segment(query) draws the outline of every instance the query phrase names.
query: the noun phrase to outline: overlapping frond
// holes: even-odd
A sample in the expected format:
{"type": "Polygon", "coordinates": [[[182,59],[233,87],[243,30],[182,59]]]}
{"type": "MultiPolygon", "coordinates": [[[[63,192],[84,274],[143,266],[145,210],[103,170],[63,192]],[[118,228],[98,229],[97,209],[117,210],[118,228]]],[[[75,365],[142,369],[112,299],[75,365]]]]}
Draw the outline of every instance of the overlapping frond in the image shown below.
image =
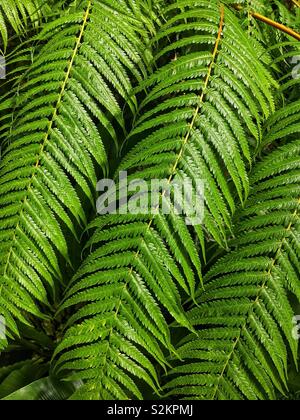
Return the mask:
{"type": "Polygon", "coordinates": [[[280,93],[284,96],[284,100],[288,103],[299,99],[300,81],[300,42],[292,42],[288,41],[278,45],[280,54],[278,56],[274,61],[275,64],[280,66],[282,75],[280,79],[280,93]]]}
{"type": "Polygon", "coordinates": [[[300,100],[288,104],[273,115],[271,117],[268,121],[267,128],[267,132],[262,143],[262,147],[265,147],[271,144],[275,141],[286,141],[295,138],[299,138],[300,128],[300,121],[299,117],[300,109],[300,100]]]}
{"type": "Polygon", "coordinates": [[[285,2],[283,3],[278,0],[276,0],[276,4],[279,10],[279,15],[282,23],[295,30],[299,32],[300,30],[300,2],[297,0],[291,0],[287,5],[285,2]]]}
{"type": "Polygon", "coordinates": [[[143,380],[156,390],[154,364],[166,364],[161,347],[172,353],[167,322],[170,315],[182,326],[190,328],[181,305],[181,296],[193,296],[201,281],[201,251],[206,233],[224,247],[226,230],[229,226],[236,199],[243,202],[248,193],[249,186],[246,167],[251,161],[251,144],[260,144],[261,124],[274,108],[271,90],[274,83],[269,74],[256,58],[254,50],[232,13],[216,2],[179,0],[166,7],[163,14],[166,22],[160,29],[153,45],[158,44],[155,60],[159,69],[141,84],[138,93],[144,96],[135,126],[127,140],[127,146],[137,141],[138,145],[131,150],[119,167],[119,171],[128,171],[130,180],[142,180],[149,183],[154,178],[166,180],[167,184],[192,179],[194,191],[199,179],[205,180],[205,230],[199,225],[192,227],[186,225],[187,213],[178,214],[174,204],[167,199],[165,187],[161,190],[160,203],[168,206],[168,214],[158,210],[154,215],[147,211],[137,214],[119,214],[98,217],[90,227],[96,229],[87,246],[93,250],[73,279],[60,310],[70,309],[75,312],[68,322],[66,335],[56,351],[56,372],[73,371],[73,377],[86,381],[75,398],[140,398],[141,394],[135,384],[136,378],[143,380]],[[190,30],[196,32],[191,38],[190,30]]]}
{"type": "Polygon", "coordinates": [[[289,292],[293,293],[300,302],[299,265],[300,250],[299,245],[300,225],[299,220],[300,198],[300,142],[298,138],[289,142],[271,153],[254,167],[251,179],[252,189],[246,207],[237,214],[236,236],[231,243],[231,252],[217,262],[205,277],[205,292],[199,293],[198,307],[193,308],[188,314],[191,323],[199,328],[198,336],[190,335],[179,344],[177,351],[184,363],[174,362],[175,366],[170,372],[165,388],[169,395],[175,395],[186,398],[239,400],[237,399],[275,399],[278,391],[284,394],[287,390],[288,355],[290,354],[297,366],[298,342],[293,333],[293,311],[289,298],[289,292]]]}
{"type": "Polygon", "coordinates": [[[236,194],[242,203],[248,193],[249,187],[246,168],[251,160],[252,145],[260,142],[260,128],[262,120],[274,109],[271,91],[274,82],[263,66],[257,61],[253,48],[241,30],[237,21],[231,12],[213,2],[199,1],[191,6],[187,0],[169,6],[165,12],[170,18],[161,29],[155,41],[163,45],[155,57],[157,61],[167,57],[171,62],[164,66],[141,86],[149,91],[139,109],[140,117],[128,140],[143,139],[124,161],[121,170],[151,171],[152,178],[157,175],[169,178],[187,176],[192,179],[203,178],[206,183],[205,219],[204,223],[206,231],[219,243],[224,245],[226,228],[230,227],[230,217],[235,208],[236,194]],[[161,149],[154,147],[158,143],[163,145],[161,149]],[[174,38],[174,42],[168,42],[174,38]]]}
{"type": "Polygon", "coordinates": [[[243,24],[250,37],[266,47],[274,46],[278,43],[283,41],[288,38],[282,25],[293,32],[298,33],[300,28],[300,10],[298,0],[291,0],[287,1],[277,0],[240,0],[234,3],[230,0],[226,0],[226,2],[239,11],[239,16],[244,19],[243,24]]]}
{"type": "Polygon", "coordinates": [[[107,171],[107,160],[104,141],[111,150],[117,142],[117,133],[124,133],[126,129],[122,113],[124,103],[134,112],[136,105],[134,98],[128,99],[134,80],[139,80],[146,71],[145,49],[140,35],[146,33],[143,25],[132,15],[131,2],[123,1],[90,0],[81,2],[83,7],[76,12],[65,15],[46,26],[36,40],[41,47],[25,77],[18,86],[17,95],[7,99],[8,105],[2,104],[3,108],[10,108],[11,113],[2,119],[2,132],[6,134],[6,147],[0,165],[0,306],[25,323],[26,312],[42,317],[40,305],[47,306],[56,299],[66,268],[76,262],[76,256],[69,257],[69,249],[73,239],[78,240],[87,222],[88,211],[94,204],[98,170],[107,171]]]}
{"type": "Polygon", "coordinates": [[[2,44],[1,49],[6,50],[9,36],[9,27],[11,27],[15,33],[20,35],[24,33],[29,21],[34,24],[38,24],[43,15],[46,15],[52,11],[49,3],[42,0],[0,0],[0,33],[2,39],[0,45],[2,44]]]}

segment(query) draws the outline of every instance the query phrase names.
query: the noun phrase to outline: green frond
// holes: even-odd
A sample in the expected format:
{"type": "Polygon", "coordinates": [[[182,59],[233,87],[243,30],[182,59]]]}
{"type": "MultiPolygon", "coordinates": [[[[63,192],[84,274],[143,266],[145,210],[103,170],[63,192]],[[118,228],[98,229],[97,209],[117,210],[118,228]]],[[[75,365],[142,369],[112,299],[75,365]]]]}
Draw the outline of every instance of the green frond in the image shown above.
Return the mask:
{"type": "Polygon", "coordinates": [[[300,100],[293,102],[280,109],[270,117],[266,125],[267,133],[263,140],[261,148],[262,149],[271,144],[275,141],[285,140],[293,138],[298,138],[300,131],[300,121],[299,117],[300,107],[300,100]]]}
{"type": "Polygon", "coordinates": [[[51,9],[55,5],[56,1],[45,2],[44,0],[0,0],[0,28],[1,40],[0,44],[2,49],[6,50],[8,44],[8,40],[10,36],[10,28],[18,35],[24,35],[30,22],[34,26],[38,25],[42,17],[51,14],[51,9]]]}
{"type": "Polygon", "coordinates": [[[290,301],[289,291],[293,293],[300,302],[299,276],[300,272],[299,223],[300,190],[299,186],[300,168],[300,140],[294,140],[275,150],[254,167],[251,179],[251,193],[246,206],[236,217],[235,238],[230,242],[231,252],[217,262],[205,276],[205,291],[200,293],[197,300],[199,306],[188,312],[188,318],[194,326],[200,327],[198,337],[191,335],[182,341],[177,348],[177,353],[184,363],[172,362],[176,365],[169,373],[169,379],[165,387],[168,396],[173,395],[204,399],[275,399],[277,391],[285,393],[287,384],[288,356],[290,352],[296,365],[298,357],[298,342],[293,335],[293,321],[294,313],[290,301]]]}
{"type": "Polygon", "coordinates": [[[133,17],[126,1],[91,0],[83,2],[85,7],[82,11],[66,15],[48,24],[36,38],[36,43],[41,46],[24,78],[18,81],[17,94],[2,104],[2,111],[10,109],[10,113],[3,118],[2,130],[5,137],[5,146],[0,166],[0,249],[1,305],[23,323],[27,312],[41,317],[41,309],[58,300],[60,283],[64,284],[64,269],[76,265],[76,257],[70,257],[70,245],[79,239],[87,223],[87,214],[95,202],[96,185],[100,167],[105,175],[107,171],[107,154],[105,145],[112,150],[118,143],[117,136],[126,131],[122,106],[127,103],[133,112],[136,107],[135,98],[128,99],[135,79],[140,80],[146,72],[147,61],[140,34],[144,30],[143,24],[133,17]]]}
{"type": "Polygon", "coordinates": [[[275,83],[262,64],[256,60],[254,49],[240,28],[238,22],[230,11],[222,9],[214,2],[201,1],[191,4],[187,1],[179,1],[166,8],[165,17],[169,17],[166,24],[162,26],[153,42],[166,47],[160,49],[155,58],[159,61],[164,58],[168,62],[141,84],[140,91],[146,90],[147,94],[139,108],[139,113],[134,130],[130,134],[127,141],[130,144],[138,141],[138,145],[130,152],[121,165],[121,170],[140,171],[140,167],[151,169],[151,178],[157,177],[174,178],[179,171],[195,181],[202,177],[206,182],[205,204],[206,216],[204,224],[210,235],[220,244],[224,244],[226,228],[230,227],[230,216],[235,210],[236,194],[242,203],[248,194],[249,184],[246,169],[251,160],[253,142],[260,143],[262,116],[268,117],[275,108],[271,92],[275,83]],[[176,42],[168,43],[170,38],[176,38],[176,42]],[[164,159],[165,171],[160,163],[164,159]],[[233,182],[228,184],[226,177],[233,182]],[[189,31],[193,31],[192,37],[189,31]]]}
{"type": "MultiPolygon", "coordinates": [[[[55,354],[54,372],[63,374],[72,373],[71,377],[83,380],[84,384],[74,398],[106,399],[108,395],[118,399],[142,397],[133,386],[135,379],[142,379],[158,393],[153,367],[156,363],[166,367],[165,352],[173,353],[165,311],[182,326],[193,331],[182,307],[182,296],[194,298],[195,291],[202,283],[202,257],[206,233],[223,246],[236,201],[244,202],[249,190],[247,166],[251,161],[251,142],[261,143],[261,125],[274,109],[272,89],[276,84],[264,66],[257,60],[253,46],[247,39],[233,14],[216,2],[180,0],[166,7],[163,13],[166,23],[161,26],[152,44],[154,54],[157,44],[165,46],[155,57],[159,70],[144,80],[136,90],[136,94],[144,97],[139,108],[135,126],[128,136],[125,148],[137,143],[120,164],[118,171],[127,171],[131,180],[145,180],[149,185],[152,179],[165,179],[167,184],[192,179],[195,196],[198,180],[207,182],[205,193],[204,230],[201,225],[187,226],[186,219],[188,214],[176,214],[176,205],[167,200],[164,186],[160,196],[160,204],[169,206],[167,215],[160,211],[149,215],[149,207],[143,214],[125,215],[121,204],[118,214],[98,217],[90,226],[95,231],[85,247],[92,251],[72,280],[59,311],[74,311],[67,324],[67,331],[55,354]],[[115,357],[120,342],[124,344],[119,357],[115,357]],[[197,37],[190,37],[190,29],[196,31],[197,37]],[[178,40],[170,48],[169,38],[178,40]],[[130,369],[133,362],[137,369],[130,369]]],[[[118,189],[122,198],[123,187],[119,184],[118,189]]]]}

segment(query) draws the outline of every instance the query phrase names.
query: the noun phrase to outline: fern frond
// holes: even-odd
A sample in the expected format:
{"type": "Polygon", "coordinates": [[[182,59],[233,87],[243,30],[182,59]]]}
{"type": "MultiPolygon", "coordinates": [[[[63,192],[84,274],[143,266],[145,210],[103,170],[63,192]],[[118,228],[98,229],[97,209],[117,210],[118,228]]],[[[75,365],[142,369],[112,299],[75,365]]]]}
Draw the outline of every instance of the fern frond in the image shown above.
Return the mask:
{"type": "Polygon", "coordinates": [[[300,131],[300,122],[299,118],[300,106],[300,101],[296,101],[288,105],[281,109],[273,115],[268,121],[267,127],[268,131],[262,143],[262,149],[267,146],[271,144],[276,140],[285,140],[293,138],[298,138],[300,131]]]}
{"type": "Polygon", "coordinates": [[[9,27],[18,35],[23,35],[30,21],[34,25],[38,24],[42,17],[48,14],[50,15],[53,4],[48,4],[43,0],[0,0],[0,32],[4,51],[6,50],[9,36],[9,27]]]}
{"type": "Polygon", "coordinates": [[[105,173],[107,169],[107,157],[104,141],[112,148],[117,141],[117,134],[127,131],[122,114],[122,107],[127,101],[133,111],[136,107],[134,99],[128,100],[132,87],[131,81],[140,80],[146,71],[145,50],[140,35],[145,27],[133,17],[126,1],[91,0],[82,2],[85,8],[80,11],[65,15],[46,26],[37,38],[40,48],[25,78],[18,86],[18,94],[7,100],[13,110],[6,118],[1,130],[8,134],[6,147],[0,165],[0,279],[0,305],[23,323],[27,313],[42,317],[41,308],[47,307],[58,299],[60,283],[64,284],[64,273],[77,261],[69,255],[71,244],[79,238],[87,222],[87,214],[95,202],[95,192],[99,167],[105,173]]]}
{"type": "MultiPolygon", "coordinates": [[[[137,93],[144,96],[135,127],[128,137],[127,145],[138,142],[121,163],[119,171],[129,171],[129,179],[166,179],[168,184],[190,178],[196,190],[197,178],[207,180],[206,193],[205,230],[200,226],[188,227],[184,219],[187,215],[176,214],[174,205],[169,204],[169,214],[111,215],[97,218],[90,227],[96,230],[85,248],[93,250],[71,282],[60,311],[69,310],[75,313],[69,319],[67,333],[55,352],[55,373],[73,372],[72,377],[84,380],[85,384],[75,397],[96,399],[142,397],[134,385],[137,379],[142,379],[156,391],[155,364],[166,365],[164,352],[173,352],[165,312],[169,313],[180,325],[192,329],[183,312],[181,295],[194,297],[195,290],[201,282],[201,266],[200,247],[204,248],[205,233],[224,246],[226,229],[230,224],[231,214],[235,208],[236,196],[243,202],[248,193],[249,186],[246,165],[252,161],[248,138],[259,144],[261,124],[274,108],[272,89],[275,83],[263,65],[259,63],[254,50],[232,13],[216,2],[179,0],[166,7],[163,12],[165,23],[160,29],[153,45],[158,44],[155,60],[160,69],[140,84],[137,93]],[[196,32],[196,36],[190,37],[190,29],[196,32]],[[232,179],[232,185],[228,186],[227,178],[232,179]],[[200,245],[196,246],[195,235],[200,245]]],[[[161,192],[161,201],[166,203],[166,190],[161,192]]]]}
{"type": "Polygon", "coordinates": [[[286,101],[290,102],[298,100],[299,96],[300,82],[300,42],[288,43],[284,43],[284,49],[276,60],[276,62],[283,67],[282,76],[280,80],[281,84],[280,92],[283,94],[286,101]]]}
{"type": "Polygon", "coordinates": [[[226,227],[230,227],[230,216],[235,209],[235,194],[243,202],[248,193],[249,186],[247,176],[246,166],[251,160],[251,148],[249,138],[254,142],[260,143],[261,114],[267,117],[274,108],[273,99],[271,93],[274,82],[266,70],[256,59],[254,50],[242,32],[237,21],[230,11],[223,9],[221,20],[218,5],[213,2],[200,1],[191,6],[188,1],[174,3],[166,9],[165,14],[170,16],[168,21],[158,33],[156,41],[166,45],[155,57],[157,61],[164,59],[172,62],[164,66],[142,85],[140,89],[148,89],[148,93],[139,109],[140,117],[128,139],[128,143],[142,139],[120,166],[122,170],[151,169],[152,178],[163,175],[159,165],[153,166],[158,153],[165,165],[164,177],[172,179],[180,172],[192,179],[203,178],[206,182],[206,211],[205,228],[216,241],[224,244],[226,227]],[[156,143],[166,144],[164,151],[155,148],[156,143]],[[225,174],[233,181],[229,189],[225,174]],[[192,30],[197,34],[190,37],[187,30],[192,30]],[[168,38],[178,39],[169,45],[168,38]],[[242,50],[243,56],[237,53],[242,50]]]}
{"type": "Polygon", "coordinates": [[[254,167],[251,179],[252,189],[246,207],[237,214],[236,237],[231,242],[231,252],[217,262],[205,277],[205,291],[199,294],[198,307],[189,311],[188,316],[192,324],[199,327],[198,337],[191,335],[187,337],[178,345],[177,353],[184,363],[175,362],[176,366],[169,373],[168,382],[165,387],[169,396],[173,395],[203,399],[275,399],[277,390],[284,394],[287,386],[287,359],[290,351],[297,366],[298,342],[293,335],[293,311],[289,298],[289,292],[293,293],[300,302],[299,265],[300,250],[299,246],[300,174],[300,140],[296,139],[275,150],[254,167]]]}

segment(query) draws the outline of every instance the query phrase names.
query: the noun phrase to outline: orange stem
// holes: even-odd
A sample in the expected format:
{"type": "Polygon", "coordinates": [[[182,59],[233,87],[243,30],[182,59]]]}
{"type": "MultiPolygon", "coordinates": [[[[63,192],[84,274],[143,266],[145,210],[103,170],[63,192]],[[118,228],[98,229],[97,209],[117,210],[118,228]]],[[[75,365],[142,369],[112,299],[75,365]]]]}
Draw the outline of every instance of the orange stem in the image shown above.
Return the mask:
{"type": "Polygon", "coordinates": [[[300,34],[292,29],[284,25],[274,21],[260,14],[255,12],[251,12],[251,14],[254,18],[263,22],[293,37],[299,41],[300,41],[300,34]]]}
{"type": "MultiPolygon", "coordinates": [[[[291,36],[299,41],[300,41],[300,33],[299,33],[288,27],[284,25],[272,20],[268,18],[267,17],[255,12],[250,12],[251,16],[256,19],[261,21],[291,36]]],[[[235,9],[239,10],[240,11],[243,9],[241,5],[234,5],[235,9]]]]}

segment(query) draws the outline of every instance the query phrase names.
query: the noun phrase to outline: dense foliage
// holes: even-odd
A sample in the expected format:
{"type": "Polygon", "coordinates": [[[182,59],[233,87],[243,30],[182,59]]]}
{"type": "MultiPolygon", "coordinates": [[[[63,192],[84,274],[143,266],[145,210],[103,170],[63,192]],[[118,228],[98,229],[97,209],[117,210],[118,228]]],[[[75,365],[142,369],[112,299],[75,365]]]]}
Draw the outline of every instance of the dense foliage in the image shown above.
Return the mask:
{"type": "MultiPolygon", "coordinates": [[[[7,77],[0,81],[0,316],[6,335],[0,333],[0,399],[152,399],[185,398],[217,400],[296,399],[300,393],[299,356],[295,319],[300,313],[300,96],[300,0],[75,0],[0,0],[0,21],[1,49],[7,77]],[[172,204],[169,213],[96,215],[97,181],[108,177],[118,179],[119,171],[127,171],[129,179],[183,181],[189,178],[195,191],[198,178],[204,180],[204,223],[189,226],[185,221],[188,214],[178,214],[172,204]]],[[[159,198],[165,204],[165,190],[159,198]]]]}

